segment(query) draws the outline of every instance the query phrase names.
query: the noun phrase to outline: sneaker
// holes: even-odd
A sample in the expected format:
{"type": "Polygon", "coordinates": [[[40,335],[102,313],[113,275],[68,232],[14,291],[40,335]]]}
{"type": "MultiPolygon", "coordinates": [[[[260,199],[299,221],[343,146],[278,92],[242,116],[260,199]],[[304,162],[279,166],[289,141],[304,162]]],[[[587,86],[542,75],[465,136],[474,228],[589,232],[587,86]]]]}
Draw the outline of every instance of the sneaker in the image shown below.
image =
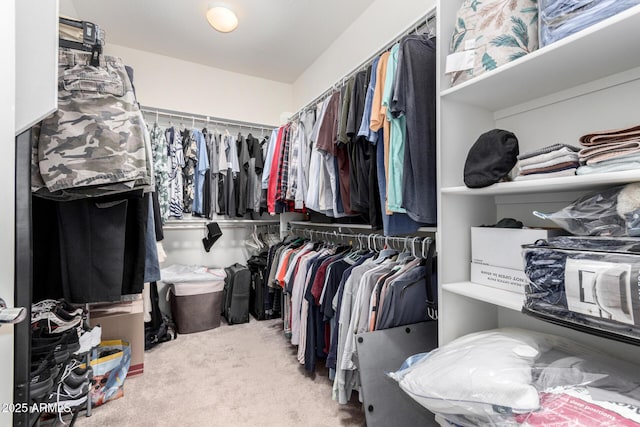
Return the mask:
{"type": "Polygon", "coordinates": [[[73,316],[59,309],[54,312],[49,311],[32,314],[32,328],[37,329],[45,329],[50,333],[58,334],[72,329],[82,327],[82,316],[73,316]]]}
{"type": "Polygon", "coordinates": [[[73,331],[69,331],[72,333],[67,333],[55,335],[48,337],[32,337],[32,349],[31,351],[32,359],[40,359],[52,353],[57,363],[61,363],[68,359],[69,355],[77,351],[81,347],[78,341],[77,334],[73,331]]]}
{"type": "Polygon", "coordinates": [[[50,393],[47,399],[47,403],[54,404],[58,407],[54,410],[59,414],[66,413],[85,404],[87,400],[89,387],[87,386],[77,389],[73,389],[67,386],[63,383],[59,383],[56,389],[50,393]]]}
{"type": "Polygon", "coordinates": [[[57,378],[60,372],[62,364],[56,362],[53,355],[49,355],[40,359],[32,359],[31,366],[31,371],[35,372],[42,363],[46,364],[46,368],[50,371],[50,375],[55,384],[57,378]]]}
{"type": "Polygon", "coordinates": [[[73,306],[63,299],[59,300],[50,299],[46,299],[33,304],[32,305],[32,313],[39,313],[49,311],[55,311],[56,308],[61,308],[69,314],[73,316],[82,315],[84,314],[84,309],[73,306]]]}
{"type": "Polygon", "coordinates": [[[89,366],[88,368],[86,364],[75,359],[71,359],[65,366],[65,368],[60,380],[62,382],[72,391],[74,391],[82,387],[88,388],[90,382],[93,377],[93,369],[89,366]]]}
{"type": "Polygon", "coordinates": [[[36,365],[36,369],[32,364],[32,370],[30,374],[30,382],[29,391],[30,399],[34,401],[42,399],[49,394],[54,384],[54,381],[49,368],[49,364],[47,360],[43,360],[40,364],[36,365]]]}

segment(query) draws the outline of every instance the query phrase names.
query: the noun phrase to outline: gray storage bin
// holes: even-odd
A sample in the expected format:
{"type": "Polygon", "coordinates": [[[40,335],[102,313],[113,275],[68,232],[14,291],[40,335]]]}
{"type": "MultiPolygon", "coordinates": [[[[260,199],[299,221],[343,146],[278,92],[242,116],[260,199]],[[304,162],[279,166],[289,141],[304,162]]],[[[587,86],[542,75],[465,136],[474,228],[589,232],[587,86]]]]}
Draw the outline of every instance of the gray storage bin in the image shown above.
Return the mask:
{"type": "Polygon", "coordinates": [[[189,282],[170,284],[169,295],[168,293],[172,316],[177,328],[178,333],[183,334],[193,333],[213,329],[220,326],[221,310],[224,292],[224,281],[212,281],[210,282],[189,282]]]}

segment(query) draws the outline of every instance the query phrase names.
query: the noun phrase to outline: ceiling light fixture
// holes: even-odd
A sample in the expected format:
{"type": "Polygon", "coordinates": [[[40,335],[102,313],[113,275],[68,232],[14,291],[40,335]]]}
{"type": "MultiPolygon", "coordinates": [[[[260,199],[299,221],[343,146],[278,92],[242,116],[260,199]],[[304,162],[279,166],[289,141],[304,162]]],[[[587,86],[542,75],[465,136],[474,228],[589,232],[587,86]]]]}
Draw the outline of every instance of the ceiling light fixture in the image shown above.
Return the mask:
{"type": "Polygon", "coordinates": [[[238,19],[236,14],[231,9],[226,6],[218,4],[211,4],[206,14],[207,19],[210,25],[219,32],[226,33],[230,32],[236,29],[238,25],[238,19]]]}

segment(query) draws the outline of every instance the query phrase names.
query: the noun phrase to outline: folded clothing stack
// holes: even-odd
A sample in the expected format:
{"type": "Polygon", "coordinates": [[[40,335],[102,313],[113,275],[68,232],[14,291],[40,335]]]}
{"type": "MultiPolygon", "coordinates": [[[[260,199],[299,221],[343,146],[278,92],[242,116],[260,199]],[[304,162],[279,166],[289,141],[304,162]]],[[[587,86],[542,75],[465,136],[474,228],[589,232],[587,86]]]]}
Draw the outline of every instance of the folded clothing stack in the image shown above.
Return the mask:
{"type": "Polygon", "coordinates": [[[634,127],[612,130],[599,131],[584,135],[580,139],[580,143],[584,148],[579,152],[580,162],[582,166],[578,168],[576,173],[580,175],[586,174],[621,171],[636,169],[640,168],[640,126],[634,126],[634,127]]]}
{"type": "Polygon", "coordinates": [[[541,178],[547,178],[561,176],[574,176],[579,165],[579,148],[565,144],[555,144],[532,152],[525,153],[518,156],[518,176],[514,179],[520,181],[541,178]]]}
{"type": "Polygon", "coordinates": [[[542,0],[539,2],[540,24],[540,48],[568,36],[610,17],[638,4],[640,4],[640,0],[542,0]]]}

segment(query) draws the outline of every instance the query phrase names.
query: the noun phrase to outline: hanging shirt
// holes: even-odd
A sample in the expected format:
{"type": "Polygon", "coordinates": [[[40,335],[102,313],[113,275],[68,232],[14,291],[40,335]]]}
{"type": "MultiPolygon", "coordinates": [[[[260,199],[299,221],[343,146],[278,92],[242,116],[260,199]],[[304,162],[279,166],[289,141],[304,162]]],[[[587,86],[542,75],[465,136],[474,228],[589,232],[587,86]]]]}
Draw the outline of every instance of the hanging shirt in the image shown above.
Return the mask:
{"type": "Polygon", "coordinates": [[[298,171],[301,166],[301,160],[300,156],[301,152],[301,146],[302,142],[300,132],[300,127],[298,122],[292,122],[290,126],[291,138],[289,161],[289,173],[287,179],[287,188],[285,196],[285,200],[294,201],[298,186],[297,182],[298,176],[298,171]]]}
{"type": "Polygon", "coordinates": [[[310,141],[312,149],[309,170],[309,178],[307,195],[305,200],[307,208],[308,208],[321,213],[319,201],[320,193],[320,183],[318,178],[320,175],[322,156],[315,143],[317,141],[319,129],[325,113],[327,104],[327,100],[320,103],[317,107],[317,111],[319,111],[318,117],[311,134],[310,141]]]}
{"type": "Polygon", "coordinates": [[[237,209],[237,216],[243,217],[247,211],[247,199],[249,176],[249,164],[250,158],[246,141],[244,136],[239,133],[236,142],[236,146],[238,159],[239,171],[234,191],[237,209]]]}
{"type": "Polygon", "coordinates": [[[256,212],[260,212],[261,188],[261,177],[264,165],[262,148],[258,139],[249,134],[246,139],[249,156],[249,175],[247,197],[247,209],[256,212]]]}
{"type": "Polygon", "coordinates": [[[230,217],[235,217],[237,214],[237,210],[235,192],[235,181],[237,178],[239,171],[238,156],[235,138],[226,130],[222,140],[225,153],[226,165],[226,172],[223,176],[222,194],[223,198],[221,205],[224,214],[230,217]]]}
{"type": "Polygon", "coordinates": [[[181,134],[172,126],[165,133],[169,149],[168,153],[170,165],[169,178],[170,208],[169,212],[170,216],[181,219],[183,216],[183,200],[184,196],[183,187],[183,175],[182,170],[185,165],[181,134]]]}
{"type": "Polygon", "coordinates": [[[280,127],[278,130],[272,158],[270,171],[268,180],[267,205],[268,212],[271,214],[275,214],[276,210],[276,201],[277,197],[276,193],[278,180],[280,156],[282,148],[282,144],[284,129],[284,127],[280,127]]]}
{"type": "Polygon", "coordinates": [[[406,147],[403,158],[404,170],[402,181],[402,205],[412,219],[424,223],[435,224],[437,220],[436,157],[436,54],[435,39],[426,35],[406,37],[400,44],[397,73],[391,107],[393,115],[404,115],[406,119],[406,147]]]}
{"type": "Polygon", "coordinates": [[[193,213],[202,214],[204,213],[203,206],[203,200],[204,196],[203,191],[204,187],[205,175],[209,168],[209,155],[207,149],[205,137],[201,131],[194,129],[192,132],[192,137],[195,141],[197,149],[197,164],[194,179],[194,186],[193,213]]]}
{"type": "Polygon", "coordinates": [[[276,148],[277,142],[277,137],[279,129],[277,128],[272,130],[271,136],[268,141],[267,149],[264,162],[265,166],[263,171],[261,184],[263,189],[268,189],[270,176],[274,154],[276,148]]]}
{"type": "Polygon", "coordinates": [[[387,117],[390,122],[389,161],[387,180],[387,206],[390,211],[403,213],[407,211],[402,206],[402,184],[404,164],[404,149],[406,138],[406,118],[402,112],[393,112],[390,107],[394,94],[397,65],[400,45],[396,44],[392,48],[388,62],[382,102],[387,112],[387,117]]]}
{"type": "Polygon", "coordinates": [[[169,218],[170,202],[170,186],[169,182],[170,170],[169,158],[168,153],[169,149],[165,135],[161,128],[155,123],[150,132],[154,168],[155,188],[158,198],[162,224],[169,218]]]}
{"type": "Polygon", "coordinates": [[[206,129],[202,130],[206,135],[205,139],[207,144],[207,151],[209,155],[209,160],[210,168],[208,176],[209,178],[209,198],[210,204],[208,212],[204,212],[210,219],[213,214],[219,212],[218,195],[218,183],[220,171],[219,166],[219,158],[220,134],[214,134],[206,129]]]}
{"type": "Polygon", "coordinates": [[[195,178],[197,162],[197,146],[196,141],[192,134],[189,130],[186,129],[182,131],[182,138],[185,164],[182,169],[184,178],[184,182],[183,187],[184,195],[183,199],[184,203],[183,211],[189,213],[193,211],[193,203],[195,195],[195,178]]]}
{"type": "Polygon", "coordinates": [[[316,108],[311,108],[313,109],[303,111],[300,116],[299,128],[301,133],[300,135],[302,139],[301,144],[301,150],[302,165],[298,173],[298,189],[295,198],[295,209],[303,209],[305,204],[305,200],[309,183],[309,172],[312,149],[311,143],[311,136],[316,120],[316,108]]]}
{"type": "Polygon", "coordinates": [[[372,61],[371,68],[372,70],[365,100],[365,106],[360,127],[357,133],[358,136],[363,136],[368,141],[374,144],[377,143],[378,136],[377,132],[370,129],[371,116],[377,75],[377,66],[381,57],[377,57],[372,61]]]}
{"type": "Polygon", "coordinates": [[[337,217],[344,216],[344,212],[338,209],[338,200],[339,194],[338,182],[336,174],[336,145],[335,145],[339,122],[339,108],[340,94],[337,92],[332,94],[329,98],[320,128],[318,134],[317,148],[321,154],[320,184],[319,187],[320,191],[319,204],[321,210],[327,212],[330,216],[337,217]]]}

